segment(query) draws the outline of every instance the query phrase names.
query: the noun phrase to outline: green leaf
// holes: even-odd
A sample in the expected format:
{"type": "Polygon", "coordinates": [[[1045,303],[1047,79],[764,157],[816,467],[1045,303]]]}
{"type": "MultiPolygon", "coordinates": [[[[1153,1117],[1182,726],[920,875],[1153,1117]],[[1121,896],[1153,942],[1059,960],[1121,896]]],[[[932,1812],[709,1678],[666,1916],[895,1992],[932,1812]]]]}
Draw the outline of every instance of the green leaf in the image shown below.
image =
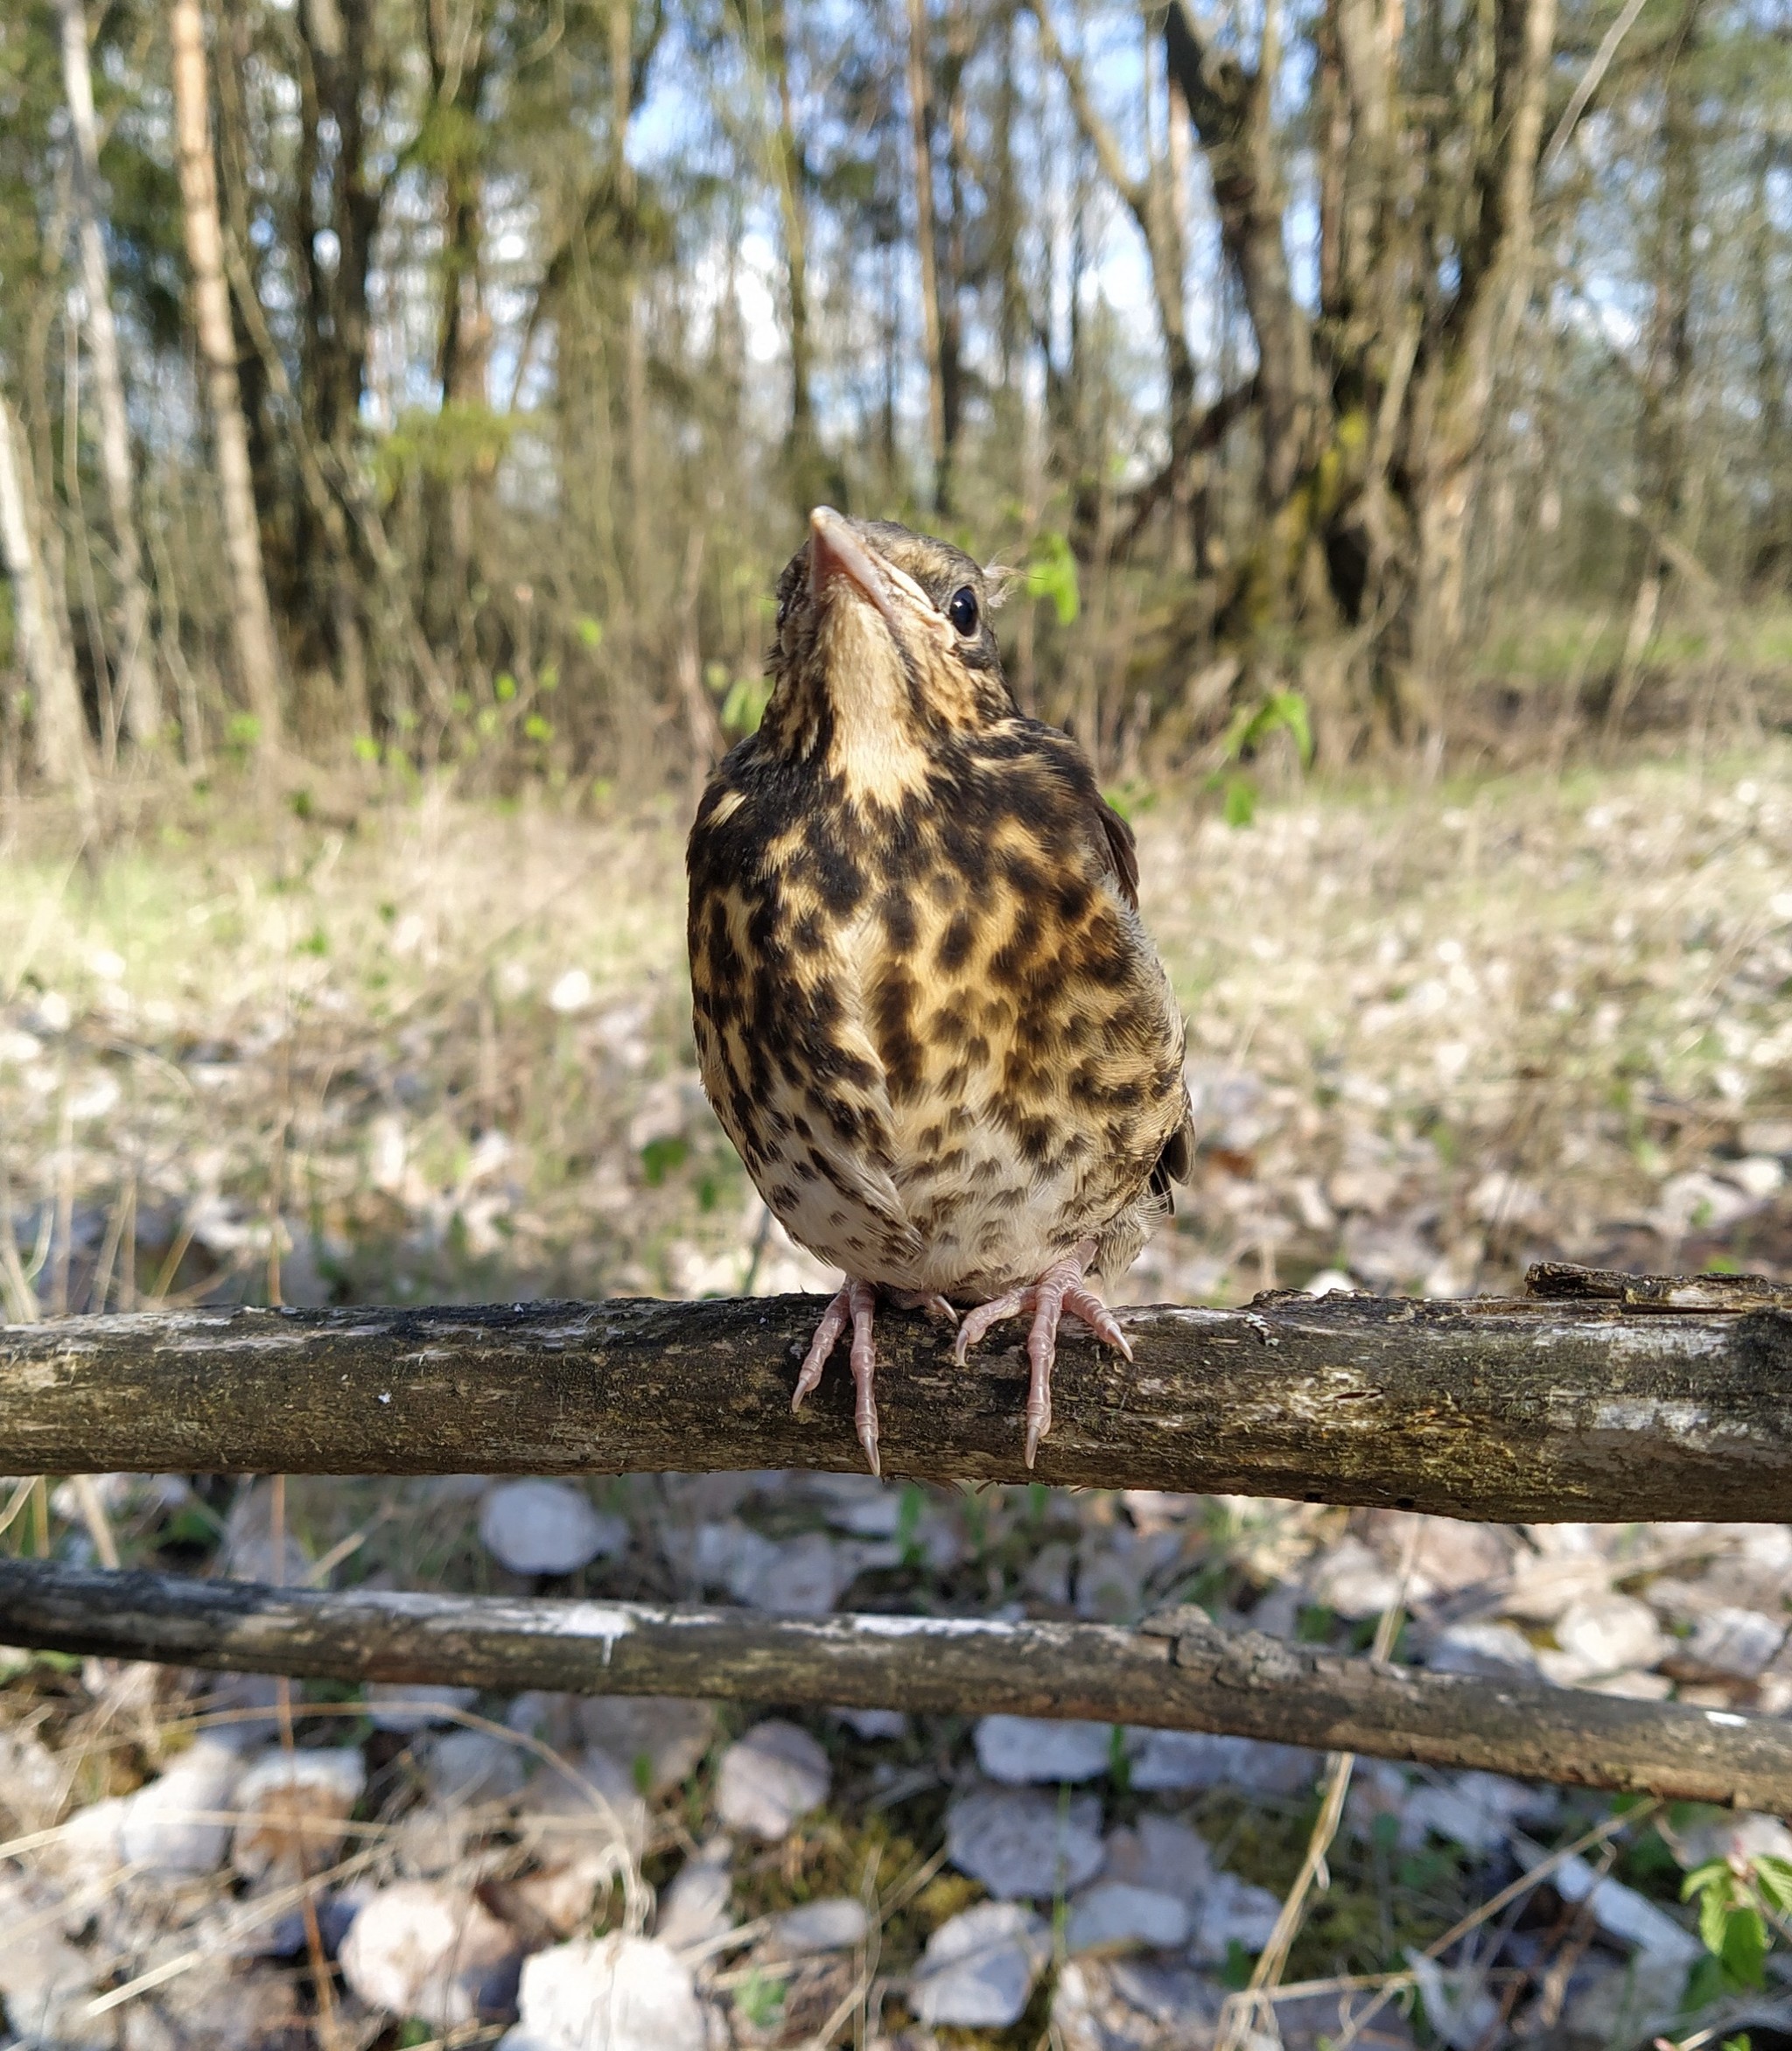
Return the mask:
{"type": "Polygon", "coordinates": [[[1720,1955],[1726,1973],[1743,1988],[1757,1990],[1764,1986],[1764,1966],[1768,1943],[1765,1918],[1753,1902],[1732,1908],[1728,1916],[1720,1955]]]}
{"type": "Polygon", "coordinates": [[[355,736],[352,745],[353,752],[357,760],[367,764],[375,764],[380,760],[381,751],[379,743],[372,735],[360,734],[355,736]]]}
{"type": "Polygon", "coordinates": [[[734,2005],[749,2024],[756,2030],[766,2030],[777,2020],[784,2006],[785,1984],[783,1979],[772,1977],[757,1965],[752,1968],[745,1982],[735,1990],[734,2005]]]}
{"type": "Polygon", "coordinates": [[[1683,2012],[1693,2014],[1723,1996],[1726,1991],[1725,1970],[1719,1959],[1706,1953],[1697,1960],[1690,1971],[1681,2005],[1683,2012]]]}
{"type": "Polygon", "coordinates": [[[1228,778],[1224,788],[1223,816],[1228,825],[1236,830],[1250,825],[1254,818],[1257,802],[1257,794],[1254,783],[1247,777],[1240,775],[1228,778]]]}
{"type": "Polygon", "coordinates": [[[728,732],[746,735],[757,731],[772,693],[771,681],[762,676],[745,675],[736,678],[727,691],[719,714],[723,726],[728,732]]]}
{"type": "Polygon", "coordinates": [[[1060,626],[1069,626],[1080,614],[1080,587],[1076,561],[1067,535],[1055,530],[1045,530],[1034,537],[1026,568],[1026,586],[1032,596],[1051,600],[1060,626]]]}
{"type": "Polygon", "coordinates": [[[576,621],[576,630],[582,644],[588,650],[596,650],[603,640],[603,627],[601,622],[594,617],[587,614],[579,616],[576,621]]]}
{"type": "Polygon", "coordinates": [[[514,675],[507,671],[499,673],[494,681],[494,693],[500,703],[508,703],[514,700],[517,694],[517,682],[514,675]]]}
{"type": "Polygon", "coordinates": [[[673,1135],[649,1140],[640,1152],[643,1178],[650,1187],[660,1187],[665,1181],[667,1175],[683,1163],[690,1154],[689,1142],[682,1136],[673,1135]]]}
{"type": "Polygon", "coordinates": [[[550,722],[538,713],[532,712],[525,717],[523,723],[523,732],[528,739],[540,743],[545,743],[552,738],[554,730],[550,722]]]}
{"type": "Polygon", "coordinates": [[[1770,1902],[1782,1912],[1792,1913],[1792,1861],[1769,1855],[1760,1855],[1754,1861],[1754,1874],[1756,1885],[1770,1902]]]}
{"type": "Polygon", "coordinates": [[[560,680],[557,664],[550,662],[542,667],[537,679],[537,688],[542,694],[550,694],[557,690],[560,680]]]}

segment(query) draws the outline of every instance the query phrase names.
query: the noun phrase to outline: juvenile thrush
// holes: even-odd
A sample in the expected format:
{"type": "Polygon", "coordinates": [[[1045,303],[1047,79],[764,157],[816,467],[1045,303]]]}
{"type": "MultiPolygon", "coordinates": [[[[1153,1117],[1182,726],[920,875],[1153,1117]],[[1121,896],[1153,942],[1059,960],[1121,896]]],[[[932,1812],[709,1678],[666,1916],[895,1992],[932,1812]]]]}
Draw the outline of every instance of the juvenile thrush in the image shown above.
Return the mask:
{"type": "Polygon", "coordinates": [[[1060,1320],[1068,1312],[1130,1360],[1130,1346],[1094,1284],[1125,1271],[1188,1172],[1194,1146],[1180,1016],[1138,914],[1135,841],[1069,735],[1020,714],[1002,675],[984,572],[960,550],[891,523],[855,522],[821,507],[778,584],[772,694],[760,730],[728,753],[704,790],[689,844],[689,936],[696,1050],[704,1088],[766,1204],[796,1240],[846,1276],[816,1332],[795,1387],[800,1407],[850,1323],[857,1430],[873,1472],[878,1470],[873,1327],[876,1297],[956,1319],[957,1361],[1000,1320],[1029,1317],[1026,1464],[1051,1424],[1051,1374],[1060,1320]]]}

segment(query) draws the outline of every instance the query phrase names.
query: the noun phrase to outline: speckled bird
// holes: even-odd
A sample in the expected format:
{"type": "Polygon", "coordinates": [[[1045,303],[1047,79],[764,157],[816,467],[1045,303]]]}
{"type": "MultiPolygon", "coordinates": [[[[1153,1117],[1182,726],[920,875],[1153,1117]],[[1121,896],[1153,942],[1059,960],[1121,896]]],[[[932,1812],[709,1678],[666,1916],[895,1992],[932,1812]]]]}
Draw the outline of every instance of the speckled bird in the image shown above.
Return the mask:
{"type": "Polygon", "coordinates": [[[878,1471],[873,1321],[878,1297],[956,1321],[957,1361],[1000,1320],[1030,1317],[1025,1455],[1030,1466],[1052,1420],[1051,1376],[1060,1319],[1068,1313],[1130,1360],[1130,1346],[1096,1285],[1125,1271],[1188,1171],[1194,1146],[1180,1015],[1138,914],[1136,844],[1069,735],[1021,714],[1004,681],[991,620],[991,581],[969,556],[941,541],[818,508],[777,586],[771,696],[760,729],[729,752],[704,790],[689,844],[689,938],[698,1065],[708,1096],[766,1202],[795,1241],[845,1273],[802,1362],[793,1404],[801,1406],[850,1325],[857,1433],[878,1471]]]}

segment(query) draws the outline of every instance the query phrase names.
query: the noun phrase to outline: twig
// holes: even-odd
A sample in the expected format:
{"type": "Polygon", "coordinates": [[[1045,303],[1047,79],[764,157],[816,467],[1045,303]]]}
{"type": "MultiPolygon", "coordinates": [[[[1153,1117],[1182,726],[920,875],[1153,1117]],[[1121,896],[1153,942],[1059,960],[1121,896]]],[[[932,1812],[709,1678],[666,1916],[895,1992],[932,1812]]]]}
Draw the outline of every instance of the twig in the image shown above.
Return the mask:
{"type": "MultiPolygon", "coordinates": [[[[1284,1900],[1269,1940],[1257,1958],[1247,1989],[1227,1998],[1216,2035],[1214,2051],[1238,2051],[1264,1992],[1279,1980],[1305,1916],[1307,1900],[1315,1886],[1323,1891],[1330,1886],[1326,1858],[1341,1822],[1355,1761],[1354,1753],[1335,1753],[1328,1761],[1323,1796],[1299,1871],[1284,1900]]],[[[1425,1518],[1410,1518],[1395,1596],[1379,1618],[1370,1656],[1373,1664],[1386,1662],[1396,1641],[1425,1518]]]]}
{"type": "Polygon", "coordinates": [[[430,1595],[364,1589],[323,1592],[0,1559],[0,1642],[242,1671],[523,1689],[902,1707],[930,1713],[995,1711],[1162,1727],[1220,1731],[1314,1747],[1782,1812],[1792,1810],[1792,1726],[1782,1720],[1550,1687],[1427,1674],[1215,1625],[1192,1608],[1164,1613],[1137,1631],[1092,1624],[865,1615],[788,1618],[697,1606],[430,1595]]]}

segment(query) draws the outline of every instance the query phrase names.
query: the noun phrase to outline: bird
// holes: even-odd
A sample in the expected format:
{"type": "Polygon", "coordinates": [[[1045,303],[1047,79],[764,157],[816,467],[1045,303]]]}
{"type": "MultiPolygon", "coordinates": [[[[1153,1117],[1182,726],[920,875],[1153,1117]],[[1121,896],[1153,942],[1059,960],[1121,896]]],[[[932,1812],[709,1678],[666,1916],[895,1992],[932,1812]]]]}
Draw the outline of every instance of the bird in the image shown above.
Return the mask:
{"type": "Polygon", "coordinates": [[[697,1066],[708,1097],[766,1204],[795,1241],[844,1275],[807,1349],[792,1401],[799,1410],[849,1328],[856,1431],[873,1474],[881,1472],[874,1381],[878,1298],[955,1323],[957,1363],[1001,1320],[1027,1318],[1024,1460],[1030,1469],[1052,1422],[1051,1377],[1061,1320],[1072,1317],[1130,1362],[1132,1348],[1100,1292],[1128,1268],[1191,1172],[1195,1136],[1183,1068],[1186,1025],[1139,914],[1136,840],[1070,734],[1023,714],[1004,678],[992,620],[1001,580],[956,546],[889,522],[854,520],[821,505],[777,583],[769,696],[759,727],[723,758],[702,794],[688,844],[688,934],[697,1066]]]}

